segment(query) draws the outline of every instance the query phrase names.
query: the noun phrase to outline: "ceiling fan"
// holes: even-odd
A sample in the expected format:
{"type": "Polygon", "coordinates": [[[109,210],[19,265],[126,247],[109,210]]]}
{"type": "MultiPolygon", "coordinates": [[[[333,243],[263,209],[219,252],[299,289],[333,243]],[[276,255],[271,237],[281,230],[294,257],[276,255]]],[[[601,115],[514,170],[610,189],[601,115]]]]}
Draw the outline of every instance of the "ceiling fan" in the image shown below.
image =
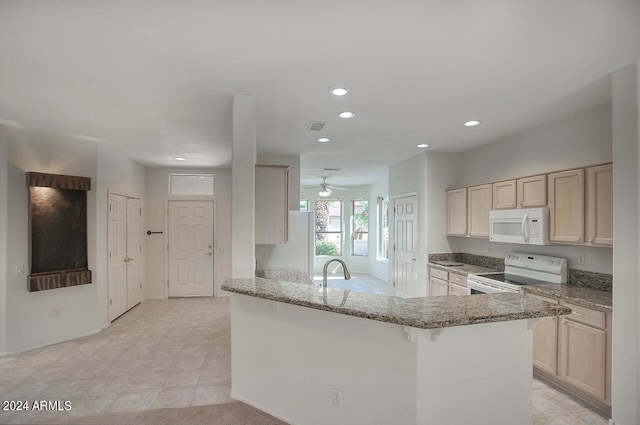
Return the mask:
{"type": "Polygon", "coordinates": [[[327,183],[326,180],[327,177],[322,177],[323,181],[320,185],[321,189],[321,191],[317,194],[321,197],[327,197],[331,195],[333,189],[334,190],[347,190],[349,189],[345,188],[333,186],[327,183]]]}

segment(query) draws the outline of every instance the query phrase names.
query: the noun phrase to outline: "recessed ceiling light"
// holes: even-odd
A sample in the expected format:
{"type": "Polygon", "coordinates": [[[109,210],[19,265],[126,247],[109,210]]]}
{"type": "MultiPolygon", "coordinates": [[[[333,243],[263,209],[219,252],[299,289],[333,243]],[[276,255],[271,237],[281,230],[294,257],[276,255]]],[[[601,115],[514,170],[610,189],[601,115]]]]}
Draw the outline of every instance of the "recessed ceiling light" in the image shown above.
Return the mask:
{"type": "Polygon", "coordinates": [[[330,88],[330,91],[333,95],[338,96],[343,96],[347,94],[348,93],[348,89],[346,87],[342,86],[334,86],[330,88]]]}
{"type": "Polygon", "coordinates": [[[317,139],[317,141],[322,143],[326,143],[331,141],[331,139],[324,137],[317,139]]]}
{"type": "Polygon", "coordinates": [[[350,111],[345,111],[340,113],[337,115],[341,118],[346,118],[344,119],[353,118],[355,115],[355,113],[350,111]]]}
{"type": "Polygon", "coordinates": [[[480,121],[475,120],[471,120],[464,123],[464,126],[468,127],[472,127],[476,126],[480,124],[480,121]]]}
{"type": "Polygon", "coordinates": [[[186,158],[182,157],[175,157],[174,160],[179,161],[186,161],[186,158]]]}
{"type": "Polygon", "coordinates": [[[431,145],[424,143],[420,143],[422,144],[418,144],[417,147],[420,148],[426,148],[430,146],[431,145]]]}

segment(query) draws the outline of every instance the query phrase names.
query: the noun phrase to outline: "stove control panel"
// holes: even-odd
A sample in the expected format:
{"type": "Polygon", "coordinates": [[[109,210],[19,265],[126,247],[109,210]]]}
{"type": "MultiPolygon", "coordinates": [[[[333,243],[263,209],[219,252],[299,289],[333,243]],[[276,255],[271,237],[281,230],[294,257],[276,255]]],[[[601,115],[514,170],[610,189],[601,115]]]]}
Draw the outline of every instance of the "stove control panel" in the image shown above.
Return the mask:
{"type": "Polygon", "coordinates": [[[505,258],[505,267],[512,267],[533,270],[547,273],[558,274],[566,274],[567,260],[563,258],[535,254],[523,253],[508,253],[505,258]]]}

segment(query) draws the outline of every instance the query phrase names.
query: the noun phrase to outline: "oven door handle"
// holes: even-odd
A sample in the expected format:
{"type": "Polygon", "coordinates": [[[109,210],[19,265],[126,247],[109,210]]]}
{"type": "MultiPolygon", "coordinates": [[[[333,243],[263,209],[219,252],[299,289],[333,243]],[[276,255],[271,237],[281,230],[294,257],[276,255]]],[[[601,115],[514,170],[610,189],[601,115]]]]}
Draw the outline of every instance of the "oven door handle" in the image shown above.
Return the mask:
{"type": "Polygon", "coordinates": [[[528,222],[527,224],[528,218],[528,213],[526,213],[523,218],[522,220],[521,227],[521,232],[522,236],[525,241],[528,241],[529,237],[528,232],[528,222]]]}

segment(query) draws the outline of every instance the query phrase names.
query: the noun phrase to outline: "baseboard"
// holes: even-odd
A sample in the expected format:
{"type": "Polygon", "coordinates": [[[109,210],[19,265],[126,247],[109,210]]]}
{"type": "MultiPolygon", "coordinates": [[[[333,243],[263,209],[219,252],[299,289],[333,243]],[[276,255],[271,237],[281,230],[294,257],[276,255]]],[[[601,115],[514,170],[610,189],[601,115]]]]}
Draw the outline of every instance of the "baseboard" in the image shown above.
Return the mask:
{"type": "Polygon", "coordinates": [[[278,414],[265,407],[246,398],[236,393],[232,389],[230,396],[234,400],[242,402],[255,408],[276,418],[288,424],[293,425],[301,425],[291,419],[278,414]]]}
{"type": "Polygon", "coordinates": [[[103,331],[109,327],[110,323],[105,323],[97,329],[88,332],[78,336],[58,341],[53,341],[38,345],[23,348],[19,350],[0,353],[0,358],[11,357],[17,356],[30,351],[37,350],[76,340],[97,334],[103,331]]]}

